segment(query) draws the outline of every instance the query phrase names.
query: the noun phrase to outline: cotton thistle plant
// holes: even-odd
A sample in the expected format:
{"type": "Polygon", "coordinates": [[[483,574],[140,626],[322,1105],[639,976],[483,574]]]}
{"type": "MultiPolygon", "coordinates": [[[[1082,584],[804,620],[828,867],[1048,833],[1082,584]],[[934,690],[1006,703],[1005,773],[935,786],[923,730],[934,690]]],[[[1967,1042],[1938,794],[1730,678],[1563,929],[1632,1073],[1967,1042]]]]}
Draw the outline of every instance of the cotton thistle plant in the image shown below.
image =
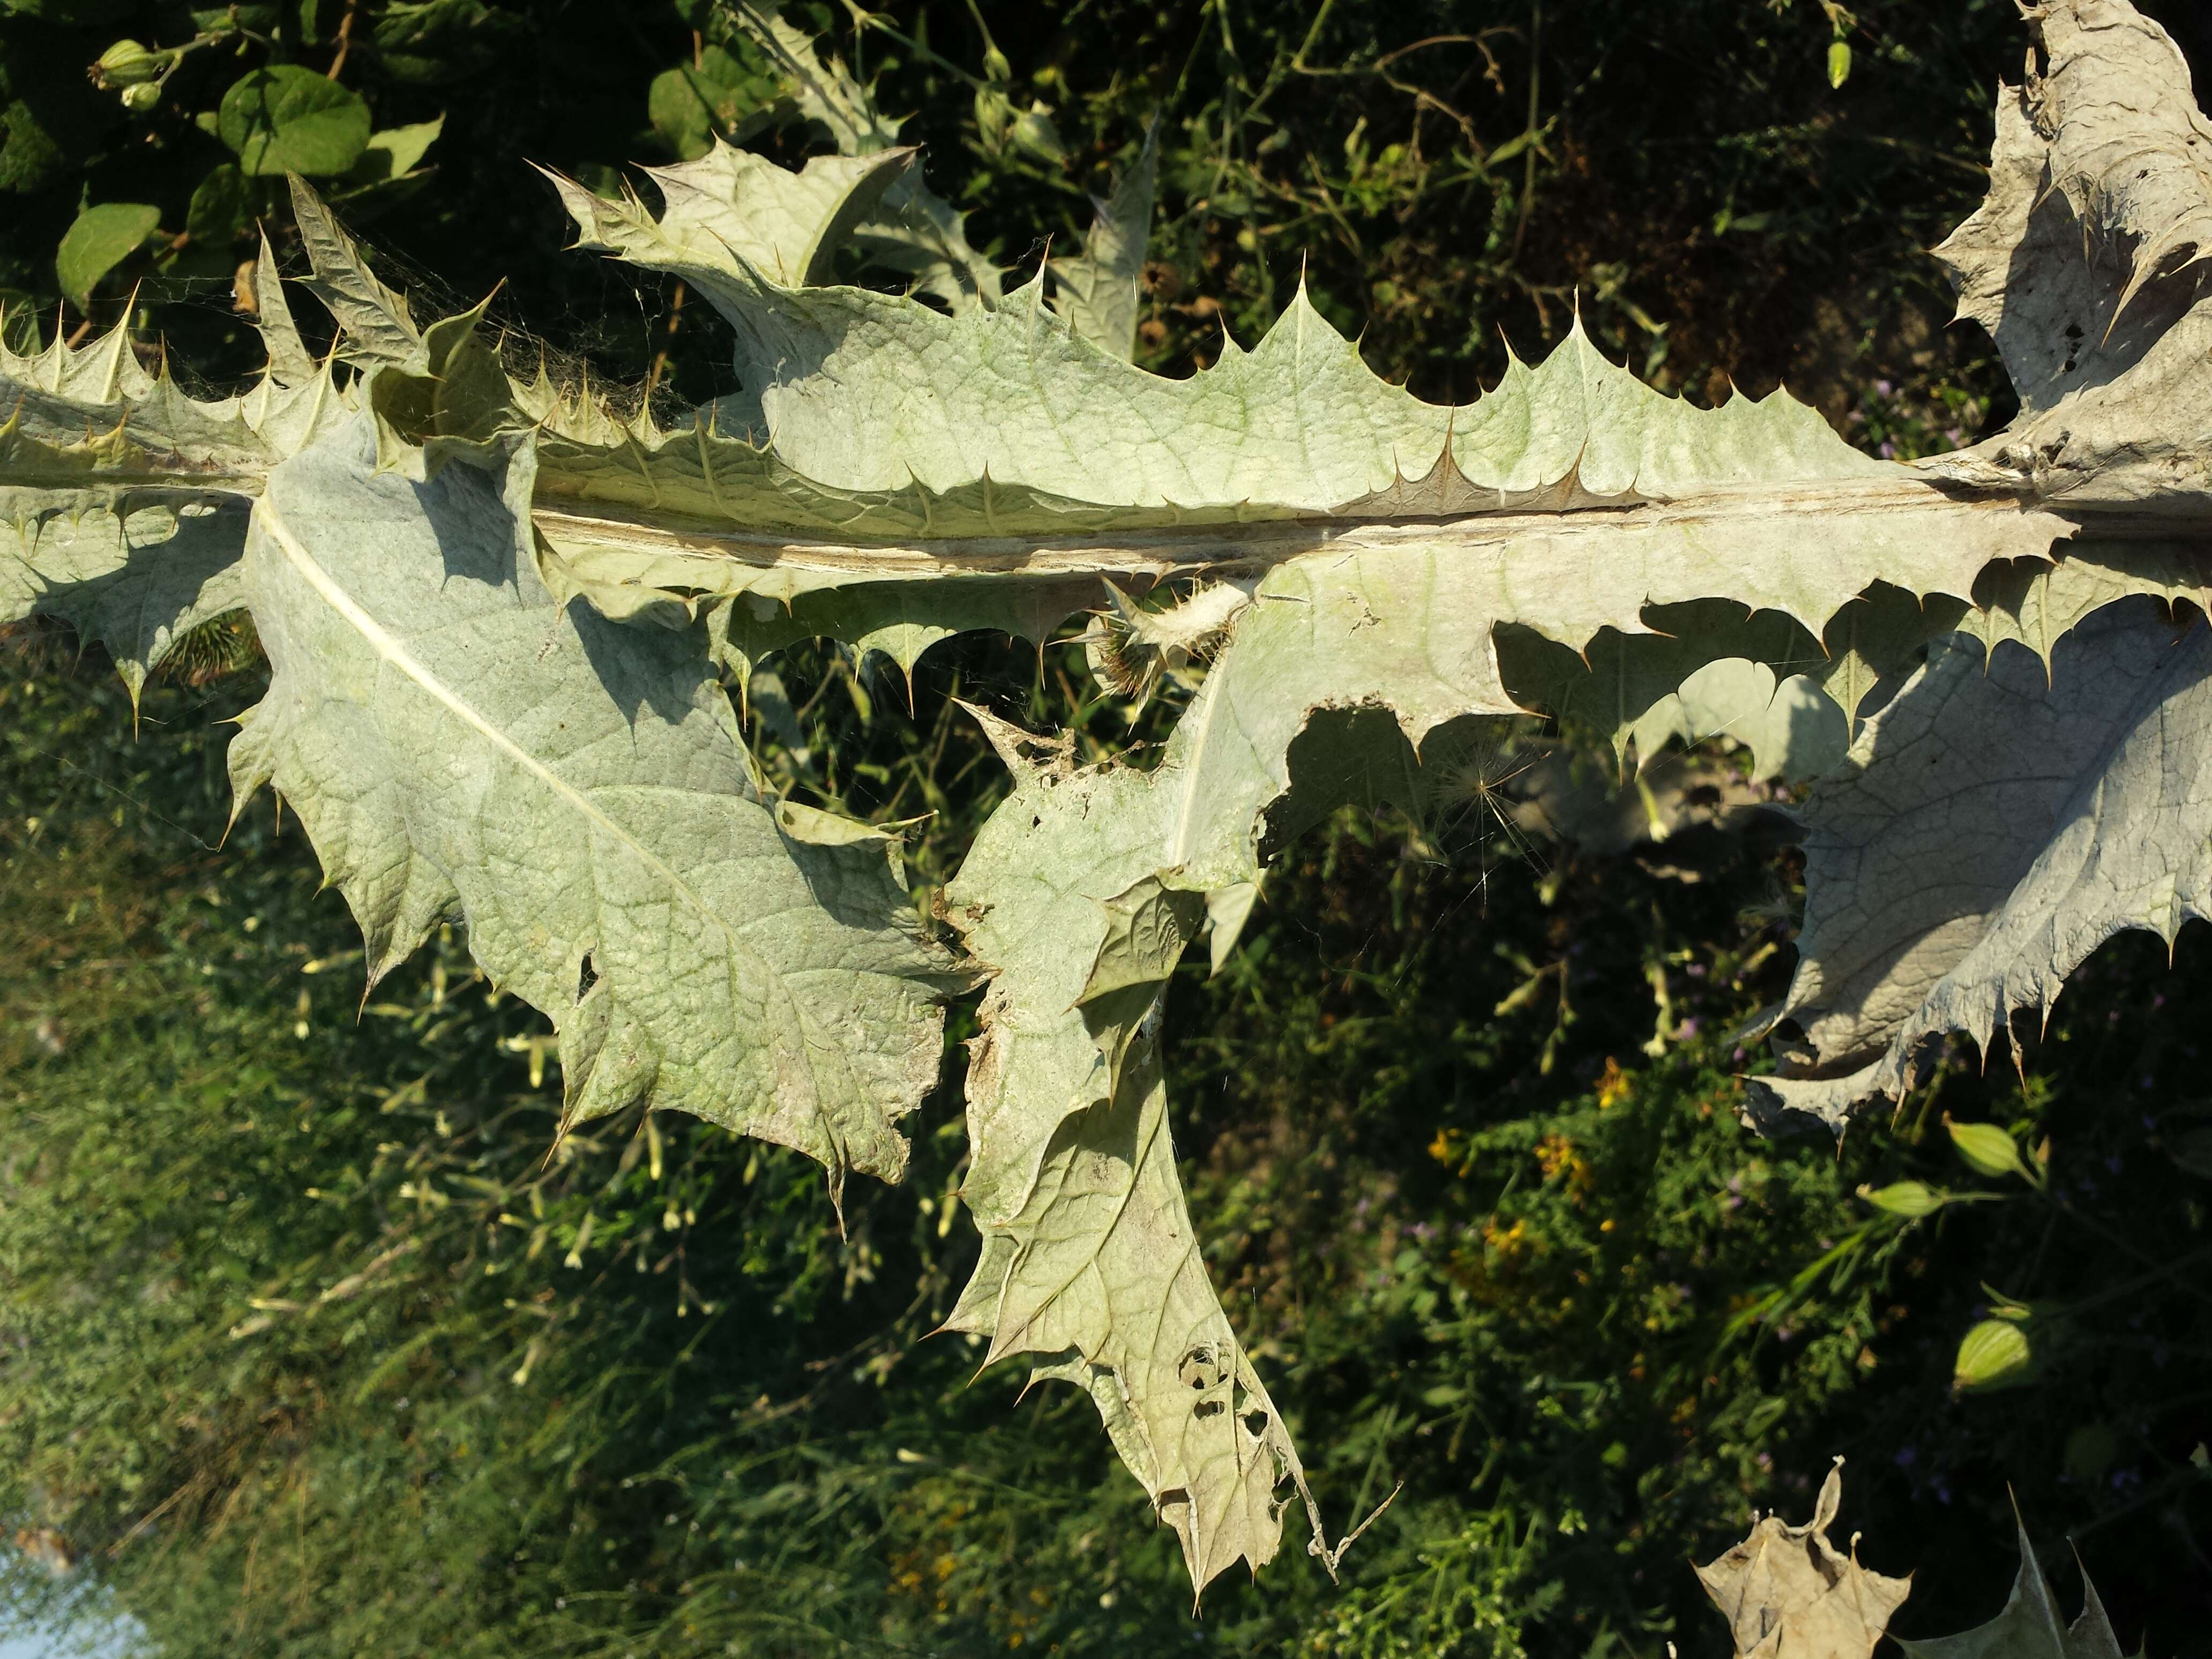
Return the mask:
{"type": "Polygon", "coordinates": [[[684,1109],[817,1157],[831,1182],[903,1171],[905,1119],[939,1075],[944,1001],[980,987],[963,1198],[983,1243],[951,1328],[1092,1396],[1116,1449],[1180,1538],[1194,1585],[1277,1553],[1285,1507],[1303,1507],[1323,1563],[1335,1561],[1285,1420],[1211,1290],[1177,1177],[1159,1053],[1161,994],[1192,942],[1230,950],[1262,876],[1262,826],[1280,806],[1425,799],[1425,762],[1529,710],[1587,720],[1647,746],[1674,730],[1758,729],[1760,769],[1799,776],[1850,750],[1807,801],[1808,906],[1796,981],[1771,1018],[1784,1073],[1753,1085],[1756,1115],[1832,1124],[1899,1097],[1952,1030],[1992,1044],[2109,933],[2205,915],[2208,635],[2197,618],[2212,507],[2212,188],[2199,160],[2212,143],[2172,42],[2122,0],[2057,0],[2027,13],[2039,57],[2000,100],[1990,198],[1941,252],[2022,394],[2019,422],[1976,449],[1910,466],[1863,456],[1783,392],[1704,410],[1641,386],[1580,331],[1470,405],[1431,406],[1377,378],[1300,292],[1264,339],[1178,381],[1128,362],[1150,186],[1115,191],[1082,253],[1006,289],[858,83],[783,24],[744,14],[800,107],[838,148],[793,171],[727,147],[655,174],[662,210],[554,179],[587,249],[680,277],[730,322],[738,392],[672,426],[507,374],[477,311],[427,321],[382,282],[304,185],[294,188],[311,293],[337,320],[337,361],[309,356],[269,255],[257,285],[269,369],[242,397],[197,402],[113,335],[0,361],[0,620],[46,613],[103,642],[134,687],[194,627],[245,611],[272,669],[230,752],[240,801],[267,784],[293,808],[362,924],[372,980],[455,919],[487,975],[552,1020],[570,1121],[635,1108],[684,1109]],[[1014,781],[928,920],[905,889],[891,837],[774,792],[750,758],[722,684],[796,640],[826,636],[910,666],[939,641],[979,629],[1044,641],[1076,613],[1103,608],[1111,675],[1182,674],[1195,686],[1157,759],[1076,766],[1067,748],[980,713],[1014,781]],[[911,285],[892,295],[831,280],[846,246],[911,285]]]}

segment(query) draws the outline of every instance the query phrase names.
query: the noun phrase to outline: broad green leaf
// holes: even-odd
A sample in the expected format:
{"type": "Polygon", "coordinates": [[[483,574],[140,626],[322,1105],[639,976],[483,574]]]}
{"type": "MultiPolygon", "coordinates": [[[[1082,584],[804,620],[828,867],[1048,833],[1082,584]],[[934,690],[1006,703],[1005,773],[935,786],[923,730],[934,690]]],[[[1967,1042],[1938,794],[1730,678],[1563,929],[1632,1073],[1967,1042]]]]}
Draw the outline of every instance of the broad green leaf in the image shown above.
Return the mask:
{"type": "Polygon", "coordinates": [[[82,310],[89,305],[91,292],[103,276],[139,249],[159,229],[160,209],[144,204],[110,203],[84,208],[64,234],[56,254],[55,270],[62,291],[82,310]]]}
{"type": "Polygon", "coordinates": [[[442,113],[429,121],[373,132],[357,159],[349,169],[344,181],[349,189],[392,182],[410,174],[418,167],[432,144],[441,137],[446,117],[442,113]]]}
{"type": "Polygon", "coordinates": [[[681,161],[690,161],[707,155],[719,139],[740,143],[777,118],[779,100],[774,85],[750,71],[721,46],[706,46],[698,64],[680,65],[658,75],[648,88],[647,116],[655,131],[681,161]]]}
{"type": "Polygon", "coordinates": [[[2095,612],[2060,641],[2049,672],[2027,650],[2001,649],[1986,659],[1975,644],[1957,635],[1866,728],[1845,767],[1806,802],[1807,902],[1799,965],[1773,1041],[1794,1075],[1750,1081],[1755,1109],[1806,1111],[1838,1127],[1863,1103],[1899,1097],[1924,1073],[1929,1052],[1948,1031],[1963,1031],[1989,1051],[2022,1011],[2045,1019],[2067,975],[2114,932],[2143,927],[2170,941],[2188,918],[2212,914],[2212,858],[2202,828],[2212,784],[2212,631],[2175,624],[2155,601],[2138,597],[2095,612]]]}
{"type": "Polygon", "coordinates": [[[896,1179],[907,1158],[898,1123],[936,1078],[939,1042],[936,995],[957,981],[951,960],[924,943],[884,838],[762,793],[698,639],[670,630],[622,629],[580,607],[560,611],[536,579],[527,512],[532,469],[526,445],[498,472],[453,465],[425,483],[375,470],[375,437],[359,424],[276,468],[255,513],[245,585],[273,673],[267,697],[243,720],[229,762],[240,800],[270,782],[301,819],[363,927],[372,982],[391,970],[451,910],[466,918],[471,950],[493,981],[545,1012],[557,1028],[570,1118],[594,1117],[635,1103],[684,1109],[815,1156],[838,1187],[848,1168],[896,1179]]]}
{"type": "Polygon", "coordinates": [[[249,72],[228,88],[217,113],[217,136],[237,156],[246,174],[325,176],[345,173],[361,156],[372,135],[369,109],[358,93],[299,65],[278,64],[249,72]]]}
{"type": "Polygon", "coordinates": [[[1133,356],[1140,281],[1149,239],[1157,170],[1158,121],[1149,125],[1136,161],[1115,183],[1109,199],[1093,201],[1094,222],[1080,258],[1049,263],[1048,270],[1054,281],[1054,307],[1076,333],[1091,341],[1109,355],[1127,361],[1133,356]]]}
{"type": "Polygon", "coordinates": [[[1911,1594],[1911,1578],[1889,1578],[1859,1565],[1855,1540],[1850,1553],[1836,1551],[1826,1535],[1841,1504],[1840,1456],[1820,1492],[1812,1521],[1791,1527],[1777,1514],[1756,1521],[1749,1536],[1710,1564],[1695,1568],[1699,1582],[1729,1623],[1738,1659],[1775,1659],[1800,1653],[1810,1659],[1868,1659],[1887,1632],[1887,1622],[1911,1594]]]}
{"type": "Polygon", "coordinates": [[[211,169],[195,189],[187,213],[185,229],[192,241],[223,252],[241,234],[252,217],[244,175],[235,165],[225,162],[211,169]]]}

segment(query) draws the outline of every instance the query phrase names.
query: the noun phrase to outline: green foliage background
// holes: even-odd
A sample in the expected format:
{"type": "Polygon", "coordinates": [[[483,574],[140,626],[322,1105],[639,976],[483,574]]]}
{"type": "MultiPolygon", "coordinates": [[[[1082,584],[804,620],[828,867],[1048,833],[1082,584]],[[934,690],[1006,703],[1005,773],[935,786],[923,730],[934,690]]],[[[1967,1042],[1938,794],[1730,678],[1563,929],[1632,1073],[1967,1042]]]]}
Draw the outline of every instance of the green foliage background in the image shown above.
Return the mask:
{"type": "MultiPolygon", "coordinates": [[[[975,1248],[957,1206],[959,1018],[907,1188],[850,1189],[842,1241],[812,1165],[689,1121],[596,1125],[549,1159],[559,1091],[534,1014],[489,992],[455,939],[361,1002],[356,935],[299,835],[256,805],[224,838],[223,722],[257,695],[250,641],[210,634],[132,715],[100,665],[47,635],[0,643],[0,1521],[80,1560],[172,1655],[892,1653],[1585,1655],[1721,1650],[1685,1562],[1740,1537],[1753,1506],[1800,1515],[1835,1452],[1869,1565],[1921,1571],[1902,1630],[1952,1630],[1992,1613],[2012,1572],[2008,1481],[2070,1595],[2069,1533],[2127,1638],[2178,1652],[2212,1608],[2212,1488],[2204,1473],[2212,1106],[2200,1097],[2212,963],[2192,931],[2171,969],[2143,939],[2117,941],[2085,971],[2025,1076],[1953,1067],[1911,1116],[1832,1146],[1759,1143],[1735,1123],[1735,1024],[1786,983],[1793,866],[1769,823],[1601,860],[1509,835],[1475,793],[1440,824],[1343,818],[1295,842],[1229,970],[1179,980],[1170,1006],[1179,1145],[1214,1275],[1340,1525],[1405,1486],[1332,1589],[1294,1549],[1257,1585],[1218,1585],[1194,1623],[1177,1558],[1079,1398],[974,1370],[961,1339],[933,1338],[975,1248]],[[1954,1391],[1958,1342],[1994,1305],[2025,1323],[2036,1364],[2002,1391],[1954,1391]],[[1945,1112],[2049,1149],[2048,1184],[1974,1175],[1950,1151],[1945,1112]],[[1857,1195],[1905,1179],[1990,1197],[1908,1222],[1857,1195]]],[[[1096,190],[1161,112],[1164,181],[1139,356],[1176,373],[1262,329],[1300,277],[1379,367],[1456,397],[1583,316],[1617,356],[1700,398],[1787,379],[1869,447],[1940,447],[2006,414],[1982,341],[1954,333],[1925,247],[1978,196],[1990,80],[2019,50],[2010,4],[1486,3],[902,4],[875,19],[792,8],[876,77],[978,240],[1019,267],[1083,228],[1096,190]],[[993,99],[1051,121],[1002,131],[993,99]]],[[[161,228],[96,283],[89,318],[131,317],[211,379],[252,365],[231,278],[270,203],[221,135],[225,100],[252,75],[302,69],[356,97],[378,133],[445,124],[410,179],[331,174],[350,216],[434,298],[483,294],[562,363],[675,400],[728,390],[718,325],[678,291],[572,254],[525,157],[575,172],[684,154],[717,129],[795,161],[808,143],[708,7],[399,0],[228,7],[0,0],[0,282],[74,332],[55,258],[86,204],[143,204],[161,228]],[[137,112],[83,70],[121,36],[161,49],[204,37],[137,112]]],[[[966,641],[903,684],[831,654],[793,653],[755,735],[796,786],[863,812],[937,812],[915,860],[933,879],[1003,785],[949,697],[1125,740],[1066,647],[1036,655],[966,641]]],[[[62,1589],[19,1557],[0,1583],[25,1619],[62,1589]]]]}

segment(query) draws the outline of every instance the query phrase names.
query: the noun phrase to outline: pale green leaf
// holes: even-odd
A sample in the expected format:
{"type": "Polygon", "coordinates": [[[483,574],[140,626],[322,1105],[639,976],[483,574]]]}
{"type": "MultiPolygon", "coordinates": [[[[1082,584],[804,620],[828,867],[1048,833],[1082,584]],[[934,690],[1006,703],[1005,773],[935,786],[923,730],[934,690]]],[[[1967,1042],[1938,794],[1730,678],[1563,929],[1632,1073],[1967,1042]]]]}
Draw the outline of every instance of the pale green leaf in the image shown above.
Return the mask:
{"type": "Polygon", "coordinates": [[[825,61],[817,52],[811,37],[753,0],[730,0],[728,13],[769,60],[807,119],[822,127],[842,155],[861,155],[896,145],[900,122],[884,116],[875,105],[872,93],[852,77],[842,61],[833,57],[825,61]]]}
{"type": "Polygon", "coordinates": [[[2030,54],[2025,86],[2000,88],[1990,196],[1938,252],[1960,289],[1960,312],[1990,328],[2021,398],[2022,416],[1998,437],[1929,465],[1941,474],[1987,486],[2005,483],[2043,498],[2119,508],[2212,498],[2212,387],[2202,369],[2212,345],[2212,171],[2202,159],[2212,148],[2212,125],[2199,110],[2186,59],[2163,28],[2122,0],[2057,0],[2027,14],[2045,62],[2030,54]]]}
{"type": "Polygon", "coordinates": [[[1975,585],[1975,606],[1960,614],[1955,626],[1991,650],[2007,640],[2027,646],[2049,666],[2060,641],[2089,616],[2122,599],[2142,594],[2212,610],[2212,558],[2201,544],[2160,541],[2075,543],[2068,545],[2056,561],[1993,565],[1975,585]]]}
{"type": "Polygon", "coordinates": [[[1822,775],[1841,763],[1849,744],[1849,727],[1841,708],[1808,677],[1798,674],[1780,680],[1766,664],[1738,657],[1709,662],[1682,679],[1677,690],[1663,697],[1636,721],[1632,731],[1640,757],[1652,758],[1670,738],[1692,744],[1721,737],[1750,749],[1753,775],[1799,782],[1822,775]]]}
{"type": "Polygon", "coordinates": [[[270,467],[349,416],[347,400],[321,372],[288,386],[271,375],[245,396],[199,403],[166,377],[148,374],[120,328],[74,351],[59,339],[34,356],[0,350],[0,623],[40,613],[63,617],[106,647],[133,696],[183,633],[241,603],[235,579],[250,501],[270,467]]]}
{"type": "Polygon", "coordinates": [[[238,574],[247,518],[243,502],[221,497],[168,506],[149,495],[146,505],[121,512],[95,507],[75,515],[39,514],[22,491],[0,486],[0,622],[38,613],[60,617],[106,648],[135,699],[148,676],[183,635],[202,623],[245,605],[238,574]]]}
{"type": "Polygon", "coordinates": [[[830,586],[798,593],[787,601],[755,590],[711,607],[709,626],[715,649],[742,675],[758,659],[799,640],[822,637],[845,641],[863,653],[883,652],[908,675],[927,648],[964,632],[996,632],[1042,646],[1064,620],[1094,598],[1094,585],[1087,580],[1040,580],[981,576],[923,586],[909,583],[830,586]]]}

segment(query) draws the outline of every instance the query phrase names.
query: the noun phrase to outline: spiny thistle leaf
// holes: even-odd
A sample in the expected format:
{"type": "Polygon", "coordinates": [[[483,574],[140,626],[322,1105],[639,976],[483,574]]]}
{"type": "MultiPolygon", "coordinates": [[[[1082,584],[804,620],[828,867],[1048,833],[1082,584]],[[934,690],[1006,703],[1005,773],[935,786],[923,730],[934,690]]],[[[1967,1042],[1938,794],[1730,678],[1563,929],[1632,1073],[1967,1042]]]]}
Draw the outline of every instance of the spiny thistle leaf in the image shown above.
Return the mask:
{"type": "Polygon", "coordinates": [[[1170,975],[1206,915],[1200,894],[1169,886],[1158,874],[1165,822],[1177,799],[1170,781],[1118,766],[1080,771],[1029,758],[1023,735],[983,717],[1018,777],[1016,792],[986,825],[946,899],[976,958],[994,971],[968,1084],[972,1166],[962,1194],[984,1235],[983,1254],[948,1326],[987,1338],[988,1359],[1030,1355],[1033,1379],[1061,1378],[1091,1393],[1121,1458],[1177,1533],[1196,1589],[1243,1559],[1256,1570],[1277,1553],[1281,1524],[1277,1488],[1287,1481],[1307,1504],[1317,1541],[1322,1530],[1294,1447],[1211,1289],[1176,1174],[1158,1056],[1158,1002],[1170,975]]]}
{"type": "Polygon", "coordinates": [[[857,226],[913,164],[913,150],[886,149],[856,157],[814,157],[797,173],[716,138],[707,155],[677,166],[644,169],[659,187],[665,207],[657,219],[626,184],[622,197],[611,200],[544,169],[584,233],[580,249],[613,254],[629,263],[680,276],[711,298],[734,280],[750,286],[756,276],[793,288],[829,281],[835,255],[857,226]]]}
{"type": "Polygon", "coordinates": [[[1797,968],[1775,1041],[1790,1074],[1753,1080],[1753,1109],[1806,1112],[1838,1129],[1860,1103],[1897,1097],[1923,1077],[1942,1035],[1960,1030],[1989,1049],[2023,1010],[2045,1019],[2066,976],[2112,933],[2144,927],[2171,942],[2185,920],[2212,915],[2212,857],[2203,831],[2212,783],[2212,629],[2176,624],[2155,600],[2138,597],[2098,611],[2061,641],[2048,672],[2027,650],[2002,648],[1989,657],[1965,637],[1938,651],[1889,707],[1869,721],[1845,769],[1815,789],[1805,807],[1808,901],[1797,968]]]}
{"type": "Polygon", "coordinates": [[[1080,257],[1049,263],[1048,269],[1056,285],[1052,304],[1074,332],[1091,341],[1108,354],[1125,361],[1133,356],[1138,319],[1139,295],[1153,209],[1158,154],[1158,118],[1148,127],[1138,157],[1127,173],[1117,179],[1108,200],[1094,199],[1094,222],[1080,257]]]}
{"type": "MultiPolygon", "coordinates": [[[[856,225],[852,240],[874,263],[908,275],[916,291],[926,292],[954,311],[996,306],[1000,297],[1000,274],[996,265],[966,240],[964,216],[923,184],[917,168],[895,181],[881,200],[883,212],[856,225]]],[[[842,156],[867,156],[896,146],[902,121],[884,116],[869,89],[854,79],[839,59],[820,58],[809,37],[781,17],[745,0],[732,0],[729,13],[774,66],[784,90],[805,118],[825,131],[842,156]]]]}
{"type": "Polygon", "coordinates": [[[884,838],[764,794],[752,777],[731,710],[695,641],[671,631],[624,629],[580,607],[560,610],[536,578],[527,514],[533,470],[526,444],[497,472],[453,465],[424,483],[375,467],[375,438],[363,422],[274,470],[254,517],[245,587],[274,671],[267,698],[245,717],[229,762],[240,801],[271,782],[296,811],[364,927],[372,983],[398,964],[449,911],[466,919],[471,951],[492,979],[546,1012],[559,1030],[568,1114],[586,1119],[635,1104],[678,1108],[810,1153],[839,1182],[848,1167],[896,1180],[907,1161],[898,1122],[936,1078],[939,1042],[936,994],[958,982],[951,960],[923,942],[884,838]]]}
{"type": "Polygon", "coordinates": [[[324,370],[285,385],[271,375],[245,396],[203,403],[189,398],[166,374],[148,374],[120,328],[75,351],[58,341],[38,355],[21,356],[0,345],[0,623],[39,613],[64,618],[107,649],[134,696],[179,636],[241,603],[235,569],[244,546],[250,501],[270,468],[349,417],[349,400],[324,370]]]}
{"type": "Polygon", "coordinates": [[[295,174],[289,180],[295,222],[313,271],[301,284],[323,302],[340,325],[342,354],[363,366],[412,364],[421,349],[422,333],[413,319],[405,296],[385,285],[369,269],[359,249],[304,179],[295,174]]]}
{"type": "Polygon", "coordinates": [[[1955,1636],[1917,1640],[1896,1638],[1909,1659],[2124,1659],[2118,1639],[2094,1587],[2084,1573],[2082,1612],[2070,1626],[2066,1624],[2015,1508],[2021,1565],[2004,1607],[1990,1622],[1955,1636]]]}

